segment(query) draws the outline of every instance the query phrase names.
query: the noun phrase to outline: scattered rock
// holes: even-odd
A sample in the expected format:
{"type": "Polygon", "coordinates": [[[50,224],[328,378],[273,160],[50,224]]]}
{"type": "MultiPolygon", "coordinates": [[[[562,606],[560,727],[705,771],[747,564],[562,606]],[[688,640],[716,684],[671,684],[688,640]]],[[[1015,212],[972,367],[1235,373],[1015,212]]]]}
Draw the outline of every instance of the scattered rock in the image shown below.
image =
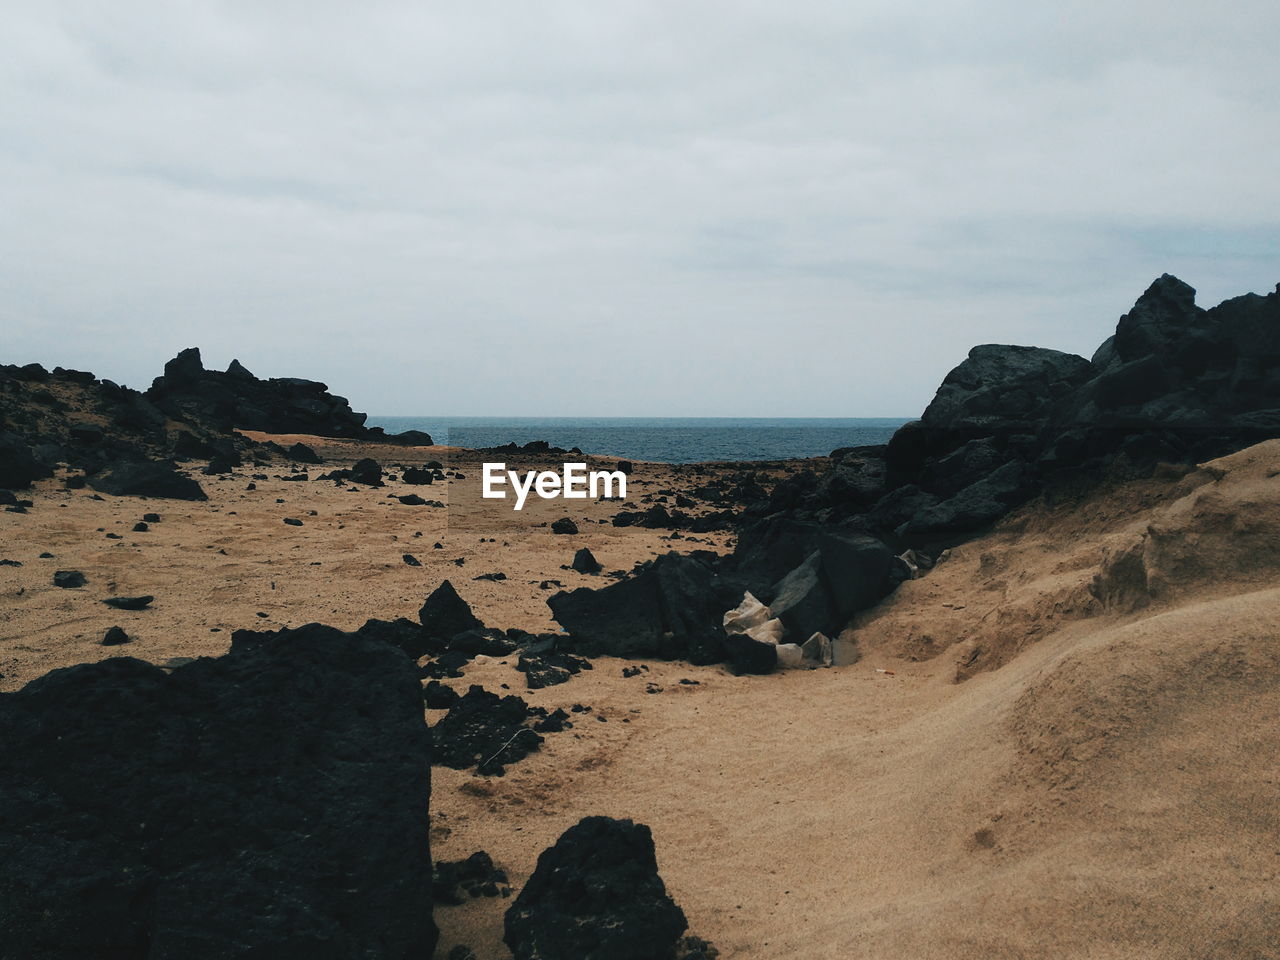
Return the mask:
{"type": "Polygon", "coordinates": [[[122,628],[118,626],[113,626],[107,630],[101,642],[103,646],[122,645],[133,641],[122,628]]]}
{"type": "Polygon", "coordinates": [[[150,595],[129,597],[119,596],[106,598],[102,602],[111,607],[121,610],[138,611],[148,608],[155,598],[150,595]]]}
{"type": "Polygon", "coordinates": [[[587,547],[582,547],[576,553],[571,565],[574,570],[580,573],[587,574],[597,574],[602,570],[602,566],[587,547]]]}
{"type": "Polygon", "coordinates": [[[455,861],[441,861],[436,863],[433,882],[433,898],[437,904],[456,905],[464,903],[468,898],[509,896],[511,891],[506,873],[496,867],[488,854],[483,851],[478,851],[469,857],[455,861]]]}
{"type": "Polygon", "coordinates": [[[540,748],[543,738],[525,724],[530,714],[528,706],[520,697],[513,695],[501,697],[474,684],[433,728],[436,746],[433,762],[456,769],[466,769],[475,766],[478,774],[500,776],[505,772],[505,765],[516,762],[540,748]]]}
{"type": "Polygon", "coordinates": [[[66,589],[83,587],[87,582],[83,573],[79,571],[55,571],[53,578],[53,582],[54,586],[66,589]]]}
{"type": "Polygon", "coordinates": [[[577,525],[571,518],[564,517],[554,521],[551,525],[551,530],[553,534],[571,535],[579,532],[577,525]]]}

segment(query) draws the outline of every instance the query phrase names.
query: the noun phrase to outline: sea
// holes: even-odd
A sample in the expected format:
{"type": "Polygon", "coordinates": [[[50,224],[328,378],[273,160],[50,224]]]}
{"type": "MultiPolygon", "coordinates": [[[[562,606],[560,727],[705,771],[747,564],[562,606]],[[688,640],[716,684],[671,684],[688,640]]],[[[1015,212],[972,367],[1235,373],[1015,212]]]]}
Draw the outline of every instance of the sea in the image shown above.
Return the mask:
{"type": "Polygon", "coordinates": [[[884,444],[908,418],[705,418],[488,417],[370,416],[367,423],[393,433],[416,429],[430,434],[435,443],[476,449],[539,440],[567,449],[576,447],[586,454],[665,463],[775,460],[823,456],[840,447],[884,444]]]}

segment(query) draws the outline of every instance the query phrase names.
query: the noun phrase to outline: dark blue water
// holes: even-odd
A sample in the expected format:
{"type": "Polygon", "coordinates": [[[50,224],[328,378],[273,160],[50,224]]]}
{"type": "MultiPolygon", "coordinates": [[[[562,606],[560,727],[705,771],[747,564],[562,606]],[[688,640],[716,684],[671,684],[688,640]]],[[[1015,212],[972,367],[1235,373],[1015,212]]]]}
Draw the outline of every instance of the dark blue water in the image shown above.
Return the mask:
{"type": "Polygon", "coordinates": [[[672,463],[803,458],[826,455],[835,448],[885,443],[906,418],[541,418],[369,416],[368,425],[379,426],[392,433],[413,429],[430,433],[437,444],[476,448],[541,440],[566,449],[577,447],[587,454],[672,463]]]}

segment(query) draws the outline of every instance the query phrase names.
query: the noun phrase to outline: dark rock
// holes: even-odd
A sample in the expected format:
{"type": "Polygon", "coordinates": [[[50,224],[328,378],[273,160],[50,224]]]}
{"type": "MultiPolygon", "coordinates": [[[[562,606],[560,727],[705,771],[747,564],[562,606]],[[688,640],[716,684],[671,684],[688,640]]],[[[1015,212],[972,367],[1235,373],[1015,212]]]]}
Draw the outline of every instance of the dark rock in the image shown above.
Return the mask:
{"type": "Polygon", "coordinates": [[[142,595],[144,596],[126,597],[119,596],[106,598],[102,602],[116,609],[135,611],[146,609],[153,602],[154,597],[150,595],[142,595]]]}
{"type": "Polygon", "coordinates": [[[465,631],[475,629],[482,629],[484,625],[472,612],[468,604],[459,596],[449,580],[444,580],[426,599],[419,612],[420,622],[428,635],[445,640],[465,631]]]}
{"type": "Polygon", "coordinates": [[[417,506],[426,505],[429,501],[415,494],[399,496],[396,499],[403,505],[417,506]]]}
{"type": "Polygon", "coordinates": [[[505,765],[516,762],[540,748],[543,738],[524,723],[530,715],[527,703],[517,696],[500,697],[474,684],[434,727],[435,751],[433,762],[456,769],[467,769],[474,766],[481,775],[503,775],[505,765]]]}
{"type": "Polygon", "coordinates": [[[300,527],[304,525],[302,520],[295,518],[283,518],[283,523],[291,526],[300,527]]]}
{"type": "Polygon", "coordinates": [[[593,669],[590,661],[565,652],[551,650],[537,653],[520,653],[516,669],[526,675],[526,686],[530,689],[539,689],[567,682],[573,676],[585,669],[593,669]]]}
{"type": "Polygon", "coordinates": [[[565,832],[554,845],[540,855],[535,870],[505,916],[505,941],[516,960],[673,960],[677,945],[688,924],[682,911],[669,896],[658,873],[654,844],[649,828],[631,821],[588,816],[565,832]]]}
{"type": "Polygon", "coordinates": [[[430,709],[449,709],[461,698],[454,689],[436,680],[430,680],[423,689],[424,706],[430,709]]]}
{"type": "Polygon", "coordinates": [[[402,557],[403,562],[408,566],[417,567],[421,567],[421,563],[414,555],[405,553],[402,557]]]}
{"type": "Polygon", "coordinates": [[[248,956],[284,960],[354,957],[429,957],[434,947],[429,844],[430,743],[414,669],[397,653],[331,632],[165,670],[126,657],[58,670],[0,698],[0,853],[6,865],[0,895],[5,955],[29,960],[181,957],[196,960],[248,956]]]}
{"type": "Polygon", "coordinates": [[[148,524],[144,521],[138,521],[132,528],[132,532],[148,532],[150,528],[148,524]]]}
{"type": "Polygon", "coordinates": [[[414,446],[430,446],[434,445],[433,439],[430,434],[422,431],[414,430],[409,430],[387,436],[388,441],[401,445],[414,446]]]}
{"type": "Polygon", "coordinates": [[[229,458],[218,456],[211,460],[204,469],[203,473],[210,476],[219,475],[225,475],[231,473],[235,465],[229,458]]]}
{"type": "Polygon", "coordinates": [[[107,630],[101,642],[102,645],[121,645],[130,643],[132,640],[122,628],[118,626],[113,626],[107,630]]]}
{"type": "Polygon", "coordinates": [[[602,570],[602,566],[587,547],[582,547],[576,552],[571,565],[574,570],[580,573],[587,574],[597,574],[602,570]]]}
{"type": "Polygon", "coordinates": [[[547,599],[554,618],[567,630],[576,649],[589,655],[604,654],[625,657],[685,658],[695,663],[713,663],[723,659],[723,612],[736,604],[742,595],[735,585],[722,583],[707,559],[669,552],[628,578],[599,590],[580,588],[571,592],[559,592],[547,599]]]}
{"type": "Polygon", "coordinates": [[[505,872],[497,868],[488,854],[483,851],[478,851],[467,858],[455,861],[440,861],[435,864],[433,887],[433,898],[437,904],[459,905],[469,898],[506,896],[510,894],[509,881],[505,872]]]}
{"type": "Polygon", "coordinates": [[[571,518],[565,517],[554,521],[551,525],[551,530],[553,534],[573,535],[579,532],[577,525],[571,518]]]}
{"type": "Polygon", "coordinates": [[[415,661],[427,654],[441,652],[444,646],[430,637],[420,624],[405,618],[398,618],[393,621],[370,619],[354,633],[365,639],[387,644],[403,651],[407,657],[415,661]]]}
{"type": "Polygon", "coordinates": [[[770,674],[777,668],[777,649],[774,645],[756,640],[744,634],[732,634],[727,637],[724,644],[728,663],[735,674],[770,674]]]}
{"type": "Polygon", "coordinates": [[[504,656],[514,651],[517,645],[501,631],[493,629],[480,627],[459,632],[450,638],[447,646],[450,651],[466,654],[470,657],[481,655],[496,657],[504,656]]]}
{"type": "Polygon", "coordinates": [[[35,458],[28,443],[21,437],[14,433],[0,432],[0,488],[13,489],[25,489],[35,481],[52,475],[52,470],[35,458]]]}
{"type": "Polygon", "coordinates": [[[434,474],[432,470],[424,468],[407,467],[402,471],[401,478],[403,482],[415,485],[428,485],[434,483],[434,474]]]}
{"type": "Polygon", "coordinates": [[[116,496],[137,496],[197,501],[207,501],[207,496],[197,481],[179,472],[170,464],[151,461],[125,461],[107,467],[102,471],[89,476],[88,485],[94,490],[116,496]]]}
{"type": "Polygon", "coordinates": [[[53,577],[53,582],[54,586],[66,589],[69,588],[78,588],[84,586],[87,582],[83,573],[79,571],[56,571],[53,577]]]}
{"type": "Polygon", "coordinates": [[[355,482],[377,487],[383,486],[382,470],[378,462],[370,458],[363,458],[354,464],[350,472],[350,479],[355,482]]]}
{"type": "Polygon", "coordinates": [[[287,455],[290,460],[300,463],[319,464],[323,462],[313,448],[301,442],[297,442],[287,450],[287,455]]]}

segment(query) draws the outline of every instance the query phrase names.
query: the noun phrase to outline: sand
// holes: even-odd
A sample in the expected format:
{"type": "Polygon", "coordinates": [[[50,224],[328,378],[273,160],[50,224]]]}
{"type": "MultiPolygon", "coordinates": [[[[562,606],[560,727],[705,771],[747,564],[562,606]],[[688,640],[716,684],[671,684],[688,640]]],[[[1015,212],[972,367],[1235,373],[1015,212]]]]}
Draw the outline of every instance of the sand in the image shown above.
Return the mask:
{"type": "MultiPolygon", "coordinates": [[[[541,850],[585,814],[631,817],[653,828],[663,878],[696,932],[732,958],[1280,958],[1280,640],[1280,577],[1272,546],[1280,529],[1280,443],[1271,441],[1182,477],[1178,471],[1059,504],[1027,506],[859,619],[843,640],[861,659],[847,667],[739,679],[718,668],[651,662],[639,677],[623,678],[624,661],[605,658],[568,684],[528,693],[510,663],[478,661],[455,686],[503,684],[547,708],[585,703],[594,709],[499,779],[437,768],[432,798],[435,856],[451,860],[485,848],[520,888],[541,850]]],[[[386,491],[347,493],[328,484],[267,481],[251,494],[235,479],[206,482],[209,504],[90,498],[46,481],[29,516],[0,515],[0,553],[25,565],[0,569],[0,683],[8,690],[53,667],[124,653],[154,659],[222,653],[231,628],[324,621],[351,628],[368,617],[414,616],[425,593],[446,576],[493,626],[549,628],[541,581],[600,582],[559,568],[585,542],[610,570],[681,545],[656,531],[584,525],[579,537],[555,537],[536,527],[503,544],[451,541],[435,552],[445,512],[386,501],[386,491]],[[109,591],[156,593],[155,610],[121,615],[97,602],[109,591]],[[129,648],[101,648],[96,640],[117,621],[138,638],[129,648]],[[81,569],[90,583],[77,591],[51,587],[53,569],[81,569]],[[149,509],[165,517],[146,535],[127,531],[149,509]],[[511,578],[497,584],[469,579],[496,568],[511,578]],[[423,567],[404,566],[403,552],[415,553],[423,567]]],[[[482,958],[502,957],[501,916],[509,900],[480,900],[435,911],[443,932],[439,953],[465,942],[482,958]]],[[[598,520],[618,505],[592,505],[580,511],[598,520]]]]}

